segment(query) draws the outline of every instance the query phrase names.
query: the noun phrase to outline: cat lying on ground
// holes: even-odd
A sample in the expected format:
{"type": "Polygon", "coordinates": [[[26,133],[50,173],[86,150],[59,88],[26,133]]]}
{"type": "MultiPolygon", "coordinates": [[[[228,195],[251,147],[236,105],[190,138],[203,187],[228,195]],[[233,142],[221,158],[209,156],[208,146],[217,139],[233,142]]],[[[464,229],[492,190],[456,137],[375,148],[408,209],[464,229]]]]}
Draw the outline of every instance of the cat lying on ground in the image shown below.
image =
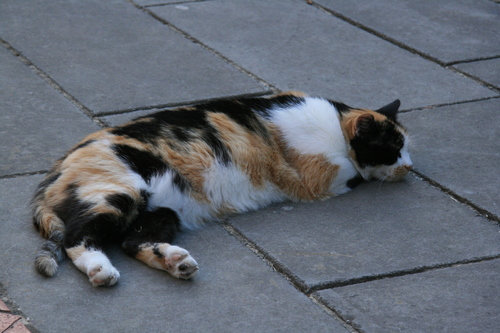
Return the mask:
{"type": "Polygon", "coordinates": [[[64,251],[78,268],[87,275],[94,286],[112,286],[119,280],[120,275],[101,249],[106,244],[118,240],[126,253],[155,268],[165,270],[177,278],[190,279],[198,273],[198,264],[185,249],[170,244],[181,227],[193,228],[206,220],[216,219],[231,213],[240,213],[285,200],[306,201],[320,200],[347,192],[362,180],[375,179],[397,181],[406,175],[412,166],[408,151],[408,135],[395,118],[400,104],[399,99],[376,111],[352,108],[341,103],[291,92],[265,98],[247,98],[217,101],[160,112],[138,118],[121,126],[105,129],[88,136],[56,163],[39,186],[33,200],[34,224],[46,240],[35,260],[37,271],[46,276],[53,276],[64,251]]]}

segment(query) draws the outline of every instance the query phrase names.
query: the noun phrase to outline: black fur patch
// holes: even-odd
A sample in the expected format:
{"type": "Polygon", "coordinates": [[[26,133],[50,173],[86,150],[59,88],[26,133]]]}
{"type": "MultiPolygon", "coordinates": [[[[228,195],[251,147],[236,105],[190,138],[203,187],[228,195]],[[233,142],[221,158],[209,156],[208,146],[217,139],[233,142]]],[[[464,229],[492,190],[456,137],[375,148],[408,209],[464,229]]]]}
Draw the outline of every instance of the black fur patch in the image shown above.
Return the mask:
{"type": "Polygon", "coordinates": [[[349,112],[349,111],[353,109],[349,106],[343,103],[334,101],[329,101],[331,105],[332,104],[335,107],[339,114],[341,114],[349,112]]]}
{"type": "Polygon", "coordinates": [[[52,184],[57,181],[57,179],[61,176],[61,172],[51,172],[46,176],[38,186],[38,187],[35,194],[34,199],[38,199],[43,198],[45,190],[52,184]]]}
{"type": "Polygon", "coordinates": [[[145,209],[146,209],[149,199],[149,198],[151,194],[145,190],[141,190],[140,193],[142,200],[143,201],[139,203],[138,210],[141,211],[145,209]]]}
{"type": "Polygon", "coordinates": [[[106,197],[106,201],[112,206],[115,207],[123,213],[121,214],[128,215],[130,214],[136,209],[137,205],[133,198],[126,194],[118,193],[114,194],[113,194],[106,197]]]}
{"type": "Polygon", "coordinates": [[[60,203],[54,207],[54,211],[59,218],[66,224],[71,223],[73,219],[83,216],[88,213],[89,210],[92,206],[92,204],[81,201],[78,197],[76,192],[78,187],[76,184],[70,184],[65,191],[65,199],[60,203]]]}
{"type": "Polygon", "coordinates": [[[209,103],[201,104],[197,106],[201,110],[225,114],[235,122],[250,131],[257,133],[265,138],[269,138],[269,134],[265,126],[258,118],[256,113],[244,102],[237,100],[232,101],[217,101],[209,103]]]}
{"type": "Polygon", "coordinates": [[[358,130],[355,137],[351,139],[350,143],[355,152],[358,164],[362,167],[371,166],[390,165],[394,164],[401,155],[400,151],[404,144],[404,137],[402,133],[396,129],[394,123],[387,121],[380,122],[372,119],[366,119],[363,123],[358,125],[358,130]]]}
{"type": "Polygon", "coordinates": [[[133,171],[137,173],[147,182],[155,175],[160,175],[167,171],[167,170],[173,173],[173,183],[182,193],[191,189],[189,182],[176,171],[172,169],[169,165],[160,158],[151,153],[150,152],[136,149],[127,145],[113,145],[112,148],[120,159],[126,163],[133,171]]]}
{"type": "Polygon", "coordinates": [[[188,141],[197,136],[196,133],[201,133],[201,139],[208,144],[213,151],[215,155],[225,166],[231,162],[231,158],[227,147],[221,141],[215,128],[209,124],[206,118],[206,112],[203,110],[195,106],[196,109],[180,109],[173,111],[162,111],[149,116],[166,125],[179,140],[184,141],[188,141]]]}
{"type": "Polygon", "coordinates": [[[346,186],[352,189],[356,187],[361,184],[364,180],[361,176],[357,176],[357,177],[352,178],[347,181],[346,186]]]}
{"type": "Polygon", "coordinates": [[[240,99],[239,101],[243,104],[248,106],[252,110],[265,117],[269,117],[270,116],[269,112],[274,108],[279,107],[288,107],[300,104],[304,102],[304,98],[286,94],[268,98],[254,98],[240,99]]]}
{"type": "MultiPolygon", "coordinates": [[[[176,212],[168,208],[160,207],[152,211],[142,211],[130,227],[126,238],[122,244],[122,246],[126,253],[134,257],[135,257],[140,250],[140,245],[146,244],[163,243],[172,243],[180,228],[180,221],[176,212]]],[[[161,255],[159,251],[156,251],[155,254],[160,257],[161,255]]]]}
{"type": "Polygon", "coordinates": [[[113,145],[112,148],[118,157],[130,167],[133,171],[137,173],[147,182],[153,175],[157,174],[161,174],[165,172],[168,168],[167,164],[159,157],[147,151],[137,149],[127,145],[113,145]]]}
{"type": "Polygon", "coordinates": [[[81,221],[87,221],[90,217],[89,210],[93,205],[90,203],[84,202],[78,198],[76,191],[78,187],[76,184],[70,184],[65,191],[66,195],[64,201],[54,207],[54,211],[59,218],[66,224],[66,228],[64,244],[66,248],[72,247],[78,245],[82,240],[83,236],[81,231],[84,227],[84,223],[81,221]]]}
{"type": "Polygon", "coordinates": [[[181,192],[185,192],[191,189],[191,187],[188,181],[178,173],[176,171],[175,174],[173,178],[173,183],[181,192]]]}
{"type": "Polygon", "coordinates": [[[164,256],[160,251],[160,250],[157,244],[153,247],[153,250],[152,250],[155,255],[160,258],[163,258],[164,256]]]}
{"type": "Polygon", "coordinates": [[[147,143],[155,144],[156,141],[161,132],[161,128],[160,124],[152,120],[150,121],[139,121],[121,126],[115,128],[110,131],[113,134],[119,136],[124,136],[128,137],[133,138],[142,142],[147,143]]]}
{"type": "Polygon", "coordinates": [[[231,161],[231,157],[228,149],[222,142],[214,133],[217,132],[213,128],[213,132],[207,131],[204,135],[204,140],[210,147],[214,152],[215,155],[223,165],[229,165],[231,161]]]}
{"type": "Polygon", "coordinates": [[[79,149],[83,148],[95,142],[96,140],[91,139],[91,140],[86,141],[80,144],[79,144],[68,151],[67,155],[68,155],[79,149]]]}

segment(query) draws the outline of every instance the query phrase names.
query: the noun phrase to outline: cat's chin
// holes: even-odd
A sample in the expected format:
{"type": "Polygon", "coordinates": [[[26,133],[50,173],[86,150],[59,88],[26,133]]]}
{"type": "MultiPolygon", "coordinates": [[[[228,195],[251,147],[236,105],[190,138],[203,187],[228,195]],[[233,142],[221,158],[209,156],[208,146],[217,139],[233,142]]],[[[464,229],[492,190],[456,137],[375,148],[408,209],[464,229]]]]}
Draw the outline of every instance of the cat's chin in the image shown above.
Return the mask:
{"type": "Polygon", "coordinates": [[[401,165],[394,168],[389,167],[381,168],[371,168],[371,170],[366,170],[368,175],[368,176],[363,175],[363,178],[368,179],[372,181],[378,181],[397,182],[403,180],[412,168],[412,165],[401,165]]]}

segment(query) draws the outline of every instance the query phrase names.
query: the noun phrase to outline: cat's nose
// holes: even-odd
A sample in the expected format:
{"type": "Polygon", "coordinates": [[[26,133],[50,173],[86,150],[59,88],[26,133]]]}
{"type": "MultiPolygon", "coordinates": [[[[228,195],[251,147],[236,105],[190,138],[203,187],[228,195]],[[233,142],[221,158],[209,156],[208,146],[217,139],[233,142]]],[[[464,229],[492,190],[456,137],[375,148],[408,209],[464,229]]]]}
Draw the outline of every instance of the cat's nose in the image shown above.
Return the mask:
{"type": "Polygon", "coordinates": [[[408,171],[410,171],[412,169],[412,165],[410,164],[406,164],[402,166],[408,171]]]}

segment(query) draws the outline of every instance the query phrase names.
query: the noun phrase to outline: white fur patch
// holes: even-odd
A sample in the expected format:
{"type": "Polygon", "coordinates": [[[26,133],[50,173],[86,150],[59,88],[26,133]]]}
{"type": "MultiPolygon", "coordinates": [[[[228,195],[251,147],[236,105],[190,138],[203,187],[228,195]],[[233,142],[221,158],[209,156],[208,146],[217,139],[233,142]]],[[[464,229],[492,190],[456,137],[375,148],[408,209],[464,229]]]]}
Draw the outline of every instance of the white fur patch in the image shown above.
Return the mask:
{"type": "Polygon", "coordinates": [[[148,209],[153,209],[156,207],[167,207],[176,211],[183,225],[190,229],[198,227],[203,220],[212,218],[211,209],[209,205],[198,201],[187,195],[182,193],[173,182],[173,174],[170,170],[163,174],[154,176],[150,180],[150,185],[149,190],[151,193],[148,204],[148,209]]]}
{"type": "Polygon", "coordinates": [[[119,272],[113,266],[106,255],[102,252],[97,250],[84,250],[73,262],[82,272],[86,273],[93,286],[110,286],[115,284],[119,280],[120,276],[119,272]]]}
{"type": "Polygon", "coordinates": [[[233,165],[226,166],[219,163],[214,163],[204,174],[205,181],[204,186],[204,191],[210,203],[197,201],[186,193],[182,193],[173,183],[173,174],[169,171],[161,175],[155,176],[151,178],[149,190],[152,194],[149,200],[149,209],[156,207],[167,207],[176,211],[183,225],[189,229],[198,228],[203,221],[216,218],[219,210],[229,208],[239,213],[260,208],[273,202],[282,201],[284,197],[279,190],[270,184],[260,188],[253,187],[247,176],[233,165]]]}
{"type": "Polygon", "coordinates": [[[350,190],[346,185],[347,181],[356,176],[358,172],[348,156],[347,145],[341,127],[338,113],[334,106],[326,100],[319,98],[307,97],[304,103],[295,106],[277,110],[271,116],[273,122],[278,125],[287,143],[301,154],[308,154],[315,155],[320,154],[325,156],[331,164],[340,166],[337,176],[330,187],[330,192],[337,195],[342,194],[350,190]]]}
{"type": "Polygon", "coordinates": [[[285,196],[273,185],[268,183],[261,188],[254,188],[246,174],[233,165],[226,166],[216,162],[205,174],[205,191],[212,202],[216,207],[221,207],[228,206],[234,209],[238,212],[243,212],[259,208],[270,203],[283,200],[285,196]]]}
{"type": "Polygon", "coordinates": [[[311,97],[307,97],[304,103],[274,111],[271,116],[271,120],[280,128],[288,144],[302,154],[323,154],[330,160],[335,160],[338,156],[347,157],[347,150],[345,140],[341,128],[337,110],[327,100],[311,97]]]}

